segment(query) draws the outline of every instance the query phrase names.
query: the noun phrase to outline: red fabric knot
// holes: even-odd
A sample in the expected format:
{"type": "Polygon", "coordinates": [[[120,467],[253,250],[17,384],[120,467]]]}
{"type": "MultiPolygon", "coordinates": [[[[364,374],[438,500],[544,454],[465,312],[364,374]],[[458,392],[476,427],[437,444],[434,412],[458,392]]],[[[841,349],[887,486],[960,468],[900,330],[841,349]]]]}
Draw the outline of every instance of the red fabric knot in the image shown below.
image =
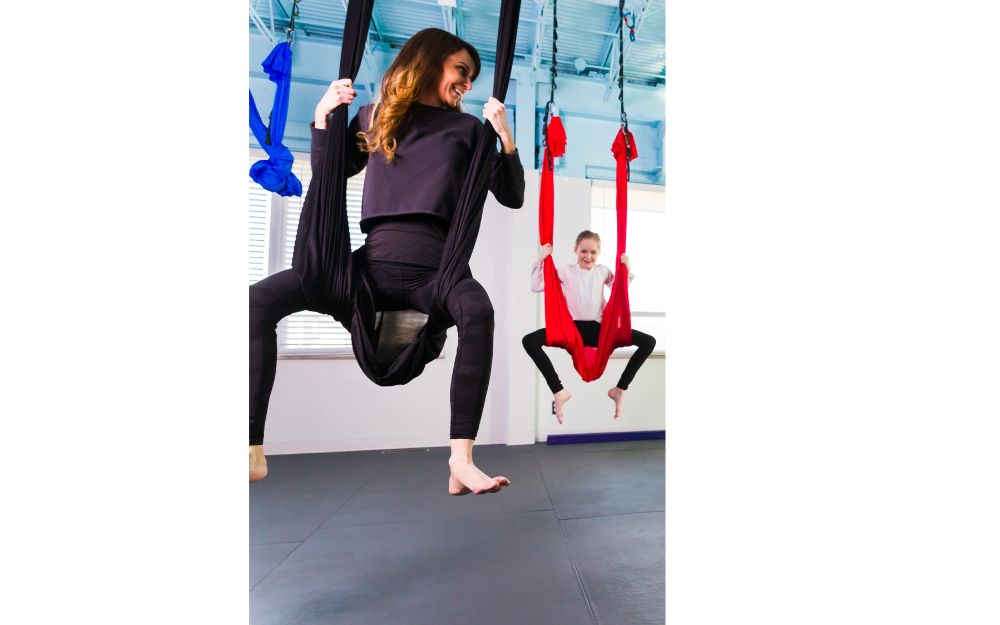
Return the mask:
{"type": "MultiPolygon", "coordinates": [[[[620,129],[613,144],[611,150],[615,156],[616,160],[625,154],[625,140],[623,130],[620,129]]],[[[638,154],[634,138],[630,131],[628,134],[628,140],[630,151],[630,158],[627,160],[633,160],[637,158],[638,154]]]]}
{"type": "Polygon", "coordinates": [[[567,139],[563,125],[559,116],[553,116],[549,123],[547,131],[547,146],[552,157],[559,157],[565,154],[567,139]]]}

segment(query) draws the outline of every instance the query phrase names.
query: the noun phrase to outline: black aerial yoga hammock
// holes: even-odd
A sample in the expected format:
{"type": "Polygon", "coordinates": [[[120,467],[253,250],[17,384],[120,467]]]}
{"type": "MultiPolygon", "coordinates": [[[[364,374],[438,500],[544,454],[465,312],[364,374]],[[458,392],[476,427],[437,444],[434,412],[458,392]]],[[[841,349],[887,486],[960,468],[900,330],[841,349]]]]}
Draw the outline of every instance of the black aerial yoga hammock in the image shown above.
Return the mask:
{"type": "MultiPolygon", "coordinates": [[[[495,151],[497,136],[491,125],[485,121],[449,229],[435,282],[432,309],[425,322],[416,311],[377,311],[363,256],[351,253],[346,207],[346,168],[348,141],[357,141],[348,135],[348,106],[337,106],[328,121],[328,144],[321,170],[315,173],[307,193],[297,231],[292,266],[300,278],[307,299],[324,302],[334,318],[351,331],[354,354],[364,373],[375,383],[383,386],[405,384],[420,375],[425,365],[442,353],[447,328],[455,324],[444,306],[445,297],[466,271],[477,239],[489,182],[489,161],[495,151]]],[[[350,0],[347,11],[339,76],[356,80],[363,56],[374,0],[350,0]]],[[[502,0],[499,25],[492,96],[501,101],[505,99],[513,61],[521,0],[502,0]]]]}

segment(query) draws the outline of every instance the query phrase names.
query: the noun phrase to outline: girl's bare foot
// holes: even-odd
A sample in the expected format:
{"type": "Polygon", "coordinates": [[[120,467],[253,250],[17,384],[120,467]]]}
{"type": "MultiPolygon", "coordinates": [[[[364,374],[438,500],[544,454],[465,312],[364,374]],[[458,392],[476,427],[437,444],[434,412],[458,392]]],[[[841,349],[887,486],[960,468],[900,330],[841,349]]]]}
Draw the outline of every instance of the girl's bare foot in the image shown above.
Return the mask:
{"type": "Polygon", "coordinates": [[[555,413],[558,423],[563,424],[563,405],[571,399],[571,393],[565,388],[554,394],[555,413]]]}
{"type": "Polygon", "coordinates": [[[622,413],[622,409],[623,399],[625,391],[617,387],[615,387],[608,391],[608,395],[615,403],[615,409],[614,418],[616,419],[620,417],[622,413]]]}
{"type": "Polygon", "coordinates": [[[264,478],[267,474],[267,464],[262,445],[249,445],[249,481],[254,482],[264,478]]]}
{"type": "Polygon", "coordinates": [[[491,477],[486,475],[471,462],[460,459],[453,458],[449,460],[450,473],[448,490],[451,495],[459,496],[471,493],[479,494],[499,492],[503,488],[510,485],[510,480],[504,476],[491,477]]]}

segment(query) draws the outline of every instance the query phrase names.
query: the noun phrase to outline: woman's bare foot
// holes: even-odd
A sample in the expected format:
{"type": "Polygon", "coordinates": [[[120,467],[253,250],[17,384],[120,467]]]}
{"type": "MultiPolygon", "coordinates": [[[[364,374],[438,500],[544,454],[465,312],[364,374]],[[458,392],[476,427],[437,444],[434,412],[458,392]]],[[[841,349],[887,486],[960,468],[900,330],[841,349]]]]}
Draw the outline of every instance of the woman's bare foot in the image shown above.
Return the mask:
{"type": "Polygon", "coordinates": [[[622,405],[625,391],[617,387],[615,387],[608,391],[608,395],[615,403],[615,409],[614,418],[616,419],[620,417],[622,413],[622,405]]]}
{"type": "Polygon", "coordinates": [[[504,476],[489,477],[476,467],[473,463],[459,459],[451,458],[449,462],[450,471],[448,492],[452,495],[459,496],[471,493],[479,494],[499,492],[503,488],[510,485],[510,480],[504,476]]]}
{"type": "Polygon", "coordinates": [[[262,445],[249,445],[249,482],[254,482],[264,478],[267,474],[267,464],[262,445]]]}
{"type": "Polygon", "coordinates": [[[450,495],[457,496],[465,495],[471,492],[473,492],[463,485],[455,478],[454,474],[450,473],[449,478],[448,491],[450,495]]]}
{"type": "Polygon", "coordinates": [[[571,399],[571,393],[565,388],[554,394],[554,402],[557,421],[561,424],[563,423],[563,405],[571,399]]]}

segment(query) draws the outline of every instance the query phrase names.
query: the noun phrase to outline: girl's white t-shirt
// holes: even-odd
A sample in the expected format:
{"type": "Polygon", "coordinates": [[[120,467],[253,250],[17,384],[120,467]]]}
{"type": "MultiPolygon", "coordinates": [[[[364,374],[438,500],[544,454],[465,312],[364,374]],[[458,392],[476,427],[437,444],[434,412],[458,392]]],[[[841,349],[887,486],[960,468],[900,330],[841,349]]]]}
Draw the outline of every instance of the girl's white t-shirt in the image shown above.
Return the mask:
{"type": "MultiPolygon", "coordinates": [[[[590,270],[585,270],[575,264],[556,265],[557,274],[561,282],[569,311],[574,320],[583,321],[600,321],[606,304],[604,288],[613,285],[614,275],[610,268],[599,264],[590,270]]],[[[536,293],[544,291],[543,261],[538,261],[532,265],[531,276],[531,290],[536,293]]],[[[630,284],[635,274],[629,273],[630,284]]]]}

